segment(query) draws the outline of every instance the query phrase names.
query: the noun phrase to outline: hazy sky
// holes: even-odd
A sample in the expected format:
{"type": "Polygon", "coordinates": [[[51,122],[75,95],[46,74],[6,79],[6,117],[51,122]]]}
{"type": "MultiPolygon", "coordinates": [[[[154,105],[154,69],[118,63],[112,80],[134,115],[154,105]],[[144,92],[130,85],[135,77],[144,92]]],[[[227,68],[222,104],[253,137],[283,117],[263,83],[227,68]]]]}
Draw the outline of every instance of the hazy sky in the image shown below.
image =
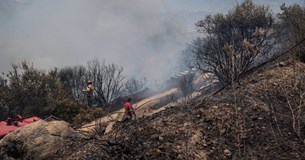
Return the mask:
{"type": "MultiPolygon", "coordinates": [[[[107,63],[114,63],[123,66],[126,74],[140,76],[145,76],[149,79],[163,80],[172,75],[177,63],[177,58],[185,47],[195,36],[194,29],[194,23],[198,20],[203,18],[208,14],[213,14],[219,12],[225,13],[241,0],[161,0],[0,0],[0,72],[8,72],[12,63],[18,63],[24,60],[31,62],[38,68],[47,69],[51,67],[62,67],[82,64],[83,65],[94,58],[105,59],[107,63]]],[[[303,0],[253,0],[258,3],[269,4],[276,13],[279,9],[280,4],[286,2],[286,4],[298,3],[303,4],[303,0]]]]}

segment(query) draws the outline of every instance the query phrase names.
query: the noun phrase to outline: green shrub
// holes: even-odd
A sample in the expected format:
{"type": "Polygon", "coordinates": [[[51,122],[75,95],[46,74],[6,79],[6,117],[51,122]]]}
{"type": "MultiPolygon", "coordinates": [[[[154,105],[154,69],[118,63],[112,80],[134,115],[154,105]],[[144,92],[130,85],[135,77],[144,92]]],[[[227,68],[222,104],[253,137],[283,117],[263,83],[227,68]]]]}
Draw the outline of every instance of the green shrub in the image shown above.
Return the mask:
{"type": "Polygon", "coordinates": [[[86,107],[88,108],[83,108],[81,109],[79,114],[76,115],[73,119],[73,123],[76,125],[83,125],[87,123],[102,117],[104,114],[104,113],[101,108],[92,108],[86,107]]]}
{"type": "Polygon", "coordinates": [[[75,101],[71,100],[65,100],[63,101],[58,103],[55,108],[51,115],[53,115],[63,120],[76,125],[82,125],[88,122],[90,122],[94,120],[103,116],[103,112],[101,108],[93,108],[83,104],[81,104],[75,101]]]}

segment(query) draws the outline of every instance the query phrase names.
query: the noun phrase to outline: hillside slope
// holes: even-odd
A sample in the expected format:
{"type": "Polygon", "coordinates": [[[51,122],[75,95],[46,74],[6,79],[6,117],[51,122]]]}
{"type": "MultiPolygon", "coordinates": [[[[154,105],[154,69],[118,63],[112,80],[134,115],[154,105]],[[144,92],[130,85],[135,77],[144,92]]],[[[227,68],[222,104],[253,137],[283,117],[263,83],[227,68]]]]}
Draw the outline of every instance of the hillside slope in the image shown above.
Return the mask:
{"type": "MultiPolygon", "coordinates": [[[[149,115],[155,111],[157,111],[161,108],[152,108],[157,104],[161,104],[162,102],[165,103],[161,106],[168,104],[170,102],[167,100],[170,96],[174,96],[175,93],[177,93],[177,88],[172,88],[163,92],[139,101],[133,104],[133,107],[136,111],[138,119],[140,117],[144,117],[145,115],[149,115]]],[[[123,106],[120,110],[116,111],[89,123],[79,128],[78,130],[81,131],[89,132],[93,130],[99,125],[107,125],[111,122],[121,121],[124,115],[124,109],[123,106]]]]}
{"type": "Polygon", "coordinates": [[[176,107],[168,108],[151,116],[144,117],[136,121],[121,123],[116,123],[108,134],[98,133],[89,139],[84,139],[74,140],[67,144],[55,157],[61,159],[173,159],[184,159],[187,157],[190,159],[304,159],[305,155],[305,147],[304,143],[305,131],[304,107],[305,79],[305,66],[303,63],[289,61],[279,64],[275,64],[263,70],[258,71],[255,75],[250,75],[243,80],[232,89],[228,88],[214,95],[204,99],[198,98],[187,103],[181,103],[176,107]]]}

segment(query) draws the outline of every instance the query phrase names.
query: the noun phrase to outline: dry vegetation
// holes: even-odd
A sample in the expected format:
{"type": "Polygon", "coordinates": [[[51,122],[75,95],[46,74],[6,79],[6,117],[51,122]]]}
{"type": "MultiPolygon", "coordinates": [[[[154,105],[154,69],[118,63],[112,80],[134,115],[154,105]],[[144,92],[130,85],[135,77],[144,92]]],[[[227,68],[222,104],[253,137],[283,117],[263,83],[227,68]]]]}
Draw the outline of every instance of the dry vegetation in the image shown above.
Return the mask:
{"type": "Polygon", "coordinates": [[[183,104],[179,107],[172,107],[148,117],[141,118],[137,121],[122,123],[116,123],[112,131],[104,136],[101,132],[91,137],[91,139],[72,141],[56,155],[56,158],[67,159],[185,159],[295,159],[301,159],[305,157],[304,137],[305,133],[304,110],[304,97],[305,89],[304,84],[305,68],[305,64],[297,62],[288,61],[280,64],[272,64],[271,68],[260,71],[256,74],[243,79],[239,85],[236,85],[235,89],[226,89],[208,98],[202,100],[198,99],[187,103],[187,105],[183,104]]]}
{"type": "MultiPolygon", "coordinates": [[[[205,30],[210,32],[210,37],[199,39],[191,49],[197,55],[198,68],[204,67],[208,61],[213,72],[223,84],[228,84],[226,88],[208,97],[191,98],[193,90],[189,91],[190,86],[181,86],[185,101],[177,102],[175,107],[170,107],[149,116],[142,117],[135,121],[113,123],[112,130],[108,130],[106,125],[95,126],[95,131],[86,136],[65,140],[65,144],[48,159],[179,159],[296,159],[305,159],[305,119],[304,115],[305,95],[305,64],[295,60],[299,58],[304,61],[304,15],[304,8],[297,5],[290,7],[281,6],[283,13],[279,15],[279,26],[272,26],[271,13],[268,8],[252,4],[252,0],[246,0],[242,4],[237,6],[226,15],[209,16],[201,23],[197,23],[197,27],[201,27],[205,30]],[[262,67],[246,72],[250,68],[260,63],[256,60],[263,57],[272,46],[266,43],[271,39],[276,41],[275,37],[283,40],[275,43],[279,46],[290,46],[289,51],[299,53],[293,57],[288,58],[288,54],[282,55],[276,59],[263,58],[267,61],[262,67]],[[235,21],[230,21],[232,17],[236,19],[246,26],[236,25],[235,21]],[[252,11],[257,11],[266,21],[261,23],[262,18],[258,18],[256,12],[252,11]],[[269,30],[273,30],[280,35],[268,34],[269,30]],[[225,26],[228,22],[233,22],[233,28],[225,26]],[[243,20],[250,15],[254,19],[249,21],[243,20]],[[255,20],[263,25],[251,25],[255,20]],[[216,57],[214,53],[220,47],[222,48],[216,57]],[[213,28],[208,28],[213,24],[220,24],[213,28]],[[231,39],[232,35],[237,35],[238,39],[231,39]],[[235,15],[242,15],[247,17],[240,17],[235,15]],[[250,37],[240,36],[244,34],[250,37]]],[[[109,69],[106,73],[105,67],[101,67],[98,61],[92,61],[88,66],[88,74],[83,74],[84,68],[72,68],[62,71],[63,76],[79,72],[72,77],[61,77],[57,70],[48,73],[44,73],[26,65],[22,67],[30,77],[34,77],[36,83],[44,81],[51,82],[46,85],[42,83],[43,90],[37,88],[37,97],[31,99],[27,89],[37,85],[32,85],[32,78],[25,76],[21,77],[16,69],[8,77],[12,83],[7,83],[4,78],[0,79],[1,95],[9,95],[1,99],[1,106],[15,106],[16,111],[41,115],[50,110],[71,121],[82,122],[88,117],[96,118],[101,115],[104,110],[88,111],[79,109],[77,103],[66,102],[62,98],[64,87],[59,80],[69,87],[76,97],[80,91],[82,82],[87,75],[96,82],[96,98],[101,106],[112,106],[110,102],[113,98],[122,95],[123,83],[122,69],[115,65],[106,65],[109,69]],[[114,77],[108,77],[109,85],[104,87],[104,77],[108,73],[116,73],[114,77]],[[40,91],[48,90],[53,89],[49,96],[40,96],[40,91]],[[110,97],[101,94],[105,87],[109,90],[110,97]],[[41,105],[41,102],[53,102],[53,99],[61,103],[41,105]],[[18,89],[23,86],[28,86],[21,92],[15,92],[14,88],[18,89]],[[10,94],[3,92],[6,88],[12,88],[10,94]],[[77,84],[67,82],[74,79],[79,80],[77,84]],[[46,110],[40,110],[37,106],[47,106],[46,110]]],[[[163,106],[161,102],[157,102],[156,107],[163,106]]],[[[132,87],[137,88],[137,85],[127,85],[132,87]]],[[[135,80],[132,84],[139,84],[135,80]]]]}

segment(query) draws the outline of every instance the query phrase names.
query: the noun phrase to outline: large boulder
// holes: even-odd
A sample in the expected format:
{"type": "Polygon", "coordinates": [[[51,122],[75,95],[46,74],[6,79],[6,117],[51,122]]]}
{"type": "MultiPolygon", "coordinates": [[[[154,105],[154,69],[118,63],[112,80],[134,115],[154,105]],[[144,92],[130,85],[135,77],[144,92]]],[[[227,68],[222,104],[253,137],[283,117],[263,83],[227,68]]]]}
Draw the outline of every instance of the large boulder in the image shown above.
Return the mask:
{"type": "Polygon", "coordinates": [[[80,137],[81,135],[69,126],[69,124],[63,121],[55,121],[47,122],[41,120],[17,129],[4,137],[0,142],[0,159],[6,160],[6,159],[10,160],[19,159],[52,159],[52,155],[58,150],[65,145],[65,142],[70,140],[75,137],[80,137]]]}

